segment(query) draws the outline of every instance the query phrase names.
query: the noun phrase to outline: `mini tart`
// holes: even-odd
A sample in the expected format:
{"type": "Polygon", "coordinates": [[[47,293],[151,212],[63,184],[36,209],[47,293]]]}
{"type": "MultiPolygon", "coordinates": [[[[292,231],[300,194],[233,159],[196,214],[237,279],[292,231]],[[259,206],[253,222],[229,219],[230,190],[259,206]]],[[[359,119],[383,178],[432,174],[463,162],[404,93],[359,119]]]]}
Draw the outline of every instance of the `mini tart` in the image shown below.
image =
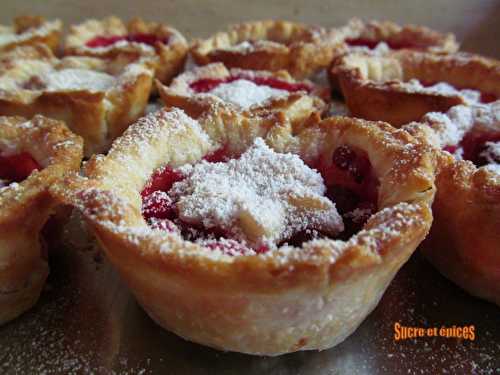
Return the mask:
{"type": "MultiPolygon", "coordinates": [[[[384,54],[392,51],[403,50],[413,50],[425,52],[446,53],[453,53],[458,51],[459,47],[454,35],[450,33],[444,34],[423,26],[413,25],[406,25],[402,26],[389,21],[373,21],[365,22],[359,19],[355,18],[349,21],[347,25],[343,28],[345,47],[341,52],[345,54],[362,51],[368,51],[373,54],[384,54]]],[[[332,87],[340,89],[337,75],[331,72],[329,76],[332,87]]]]}
{"type": "Polygon", "coordinates": [[[192,55],[197,64],[205,65],[214,62],[223,62],[227,67],[257,70],[265,70],[269,71],[288,70],[293,77],[300,79],[306,78],[321,69],[329,65],[336,49],[342,44],[342,34],[335,30],[327,30],[320,27],[279,20],[267,20],[243,23],[231,26],[227,31],[217,33],[208,39],[195,41],[191,49],[192,55]]]}
{"type": "Polygon", "coordinates": [[[385,44],[383,51],[410,50],[415,50],[424,52],[447,53],[453,53],[459,50],[459,46],[454,35],[450,33],[444,34],[423,26],[413,25],[407,25],[401,26],[395,23],[388,21],[373,21],[365,22],[354,17],[344,28],[345,40],[348,52],[354,52],[361,48],[367,50],[376,50],[381,48],[380,44],[385,44]]]}
{"type": "Polygon", "coordinates": [[[439,153],[439,168],[436,182],[437,188],[436,197],[432,208],[434,216],[433,226],[423,248],[424,255],[447,277],[470,293],[500,305],[500,146],[500,100],[487,105],[463,106],[454,107],[446,113],[429,113],[420,122],[407,125],[405,129],[438,148],[453,152],[456,157],[447,152],[439,153]],[[497,144],[496,155],[492,153],[489,160],[483,158],[487,141],[497,144]]]}
{"type": "Polygon", "coordinates": [[[339,343],[349,336],[375,306],[394,275],[426,235],[432,220],[430,208],[434,193],[434,166],[427,146],[418,143],[407,133],[384,124],[339,117],[308,125],[294,135],[288,123],[275,123],[274,127],[246,128],[236,124],[223,125],[204,113],[193,120],[178,109],[163,109],[140,120],[116,140],[107,156],[93,157],[85,167],[86,178],[75,176],[66,180],[65,186],[52,190],[55,195],[81,209],[105,251],[148,314],[163,327],[189,340],[220,349],[253,354],[277,355],[300,350],[326,349],[339,343]],[[370,217],[362,229],[346,241],[325,238],[306,242],[299,247],[289,245],[258,253],[231,255],[184,239],[177,233],[158,230],[148,226],[141,212],[141,195],[154,171],[163,166],[173,168],[211,158],[221,146],[227,156],[240,155],[242,146],[250,145],[260,136],[275,152],[294,152],[306,163],[331,167],[333,150],[348,145],[367,153],[380,184],[377,197],[379,211],[370,217]]]}
{"type": "Polygon", "coordinates": [[[14,18],[14,26],[8,26],[0,25],[0,52],[4,52],[17,47],[22,46],[40,44],[44,44],[54,52],[56,52],[59,45],[63,26],[61,20],[47,21],[42,17],[38,16],[21,16],[14,18]]]}
{"type": "Polygon", "coordinates": [[[397,126],[418,120],[428,112],[445,112],[452,107],[472,101],[490,102],[500,97],[500,65],[497,60],[485,58],[477,55],[459,53],[446,55],[412,51],[399,51],[380,56],[364,52],[348,54],[335,61],[332,66],[331,74],[338,77],[343,95],[350,110],[354,116],[372,120],[382,120],[397,126]]]}
{"type": "Polygon", "coordinates": [[[16,317],[33,306],[38,299],[48,273],[47,255],[39,233],[57,205],[47,190],[59,181],[64,173],[78,170],[82,159],[83,141],[68,130],[62,122],[36,115],[31,121],[20,117],[0,117],[0,172],[3,186],[0,191],[0,325],[16,317]]]}
{"type": "Polygon", "coordinates": [[[64,51],[65,55],[79,55],[106,58],[113,58],[119,55],[138,57],[157,57],[155,73],[156,78],[165,83],[169,83],[183,68],[189,48],[187,42],[180,32],[173,28],[163,24],[151,22],[146,22],[139,18],[135,18],[126,24],[119,18],[113,16],[100,20],[92,19],[71,27],[65,41],[64,51]]]}
{"type": "Polygon", "coordinates": [[[147,104],[152,82],[153,70],[149,60],[139,60],[131,61],[121,58],[107,60],[87,57],[67,57],[60,60],[54,57],[50,50],[42,45],[20,47],[0,57],[0,115],[20,115],[28,118],[38,114],[64,120],[68,127],[85,139],[85,156],[107,150],[112,140],[121,134],[127,126],[141,116],[147,104]]]}
{"type": "Polygon", "coordinates": [[[273,114],[282,113],[290,122],[300,124],[312,114],[326,110],[325,101],[329,101],[329,89],[317,86],[308,81],[295,81],[287,71],[268,72],[234,69],[228,69],[221,63],[214,63],[204,66],[195,68],[176,77],[168,87],[158,84],[158,90],[162,99],[166,106],[178,107],[190,114],[200,113],[211,106],[217,105],[226,107],[228,112],[232,112],[234,117],[244,117],[250,122],[259,121],[263,117],[273,114]]]}

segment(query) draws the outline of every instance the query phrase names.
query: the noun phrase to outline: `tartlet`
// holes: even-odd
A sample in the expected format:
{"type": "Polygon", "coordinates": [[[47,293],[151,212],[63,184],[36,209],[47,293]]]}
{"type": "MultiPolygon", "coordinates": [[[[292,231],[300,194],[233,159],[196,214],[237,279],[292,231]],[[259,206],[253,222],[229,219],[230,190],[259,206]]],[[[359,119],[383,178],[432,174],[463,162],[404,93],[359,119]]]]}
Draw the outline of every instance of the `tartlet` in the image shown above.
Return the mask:
{"type": "Polygon", "coordinates": [[[237,69],[228,69],[221,63],[214,63],[204,66],[195,68],[176,77],[168,87],[157,83],[158,90],[165,105],[180,108],[190,115],[200,113],[212,106],[223,106],[234,117],[244,118],[251,122],[260,121],[262,117],[267,117],[272,114],[282,114],[292,123],[301,123],[314,113],[320,114],[327,109],[326,102],[330,101],[329,88],[319,86],[307,81],[295,81],[287,71],[268,72],[237,69]]]}
{"type": "Polygon", "coordinates": [[[144,57],[155,58],[156,62],[155,71],[155,77],[166,84],[181,71],[185,63],[189,47],[187,41],[179,31],[167,25],[153,22],[147,22],[139,18],[134,18],[126,24],[119,17],[111,16],[101,20],[91,19],[80,24],[71,26],[65,41],[64,50],[65,55],[79,55],[106,58],[114,58],[120,55],[131,56],[135,58],[144,57]]]}
{"type": "Polygon", "coordinates": [[[433,207],[434,221],[431,231],[422,248],[425,255],[444,275],[472,294],[500,305],[500,234],[498,230],[500,223],[500,100],[490,104],[462,105],[451,108],[447,113],[428,113],[420,122],[407,125],[404,128],[421,139],[446,152],[435,152],[439,156],[438,171],[436,180],[437,192],[433,207]]]}
{"type": "Polygon", "coordinates": [[[153,69],[149,60],[101,59],[86,57],[68,57],[58,60],[45,45],[37,45],[16,48],[0,57],[0,115],[17,115],[29,118],[39,113],[49,117],[64,120],[68,127],[85,139],[85,156],[106,151],[112,140],[121,134],[126,127],[142,115],[147,103],[152,83],[153,69]]]}
{"type": "Polygon", "coordinates": [[[8,26],[0,25],[0,52],[4,52],[17,47],[29,45],[44,44],[54,52],[57,52],[62,32],[62,23],[60,20],[48,21],[39,16],[20,16],[15,18],[13,26],[8,26]]]}
{"type": "MultiPolygon", "coordinates": [[[[344,36],[344,48],[340,50],[333,63],[342,55],[358,52],[366,52],[376,55],[381,55],[395,51],[402,50],[411,50],[423,52],[443,53],[453,53],[458,51],[459,47],[454,35],[450,33],[444,34],[426,27],[412,24],[402,26],[389,21],[371,21],[367,22],[354,18],[349,21],[347,25],[342,28],[344,36]]],[[[340,90],[337,74],[330,70],[329,77],[331,86],[336,90],[340,90]]]]}
{"type": "Polygon", "coordinates": [[[248,128],[243,124],[224,123],[212,114],[202,113],[191,119],[180,109],[162,109],[141,119],[116,140],[107,156],[95,156],[86,164],[85,177],[73,176],[51,192],[58,198],[81,209],[107,255],[149,315],[163,327],[189,340],[220,349],[254,354],[275,355],[301,350],[324,349],[334,346],[349,336],[375,306],[394,275],[428,233],[432,219],[430,208],[434,193],[434,161],[426,145],[419,143],[406,132],[382,123],[372,123],[344,117],[330,118],[318,123],[307,123],[295,132],[287,121],[274,122],[274,126],[256,126],[248,128]],[[194,182],[205,169],[207,178],[220,169],[241,179],[221,178],[220,188],[227,196],[217,194],[218,184],[209,182],[206,199],[198,206],[200,189],[208,185],[194,182]],[[236,213],[239,219],[219,223],[225,234],[217,238],[217,229],[208,225],[220,216],[236,213]],[[317,224],[320,231],[345,235],[345,240],[331,239],[314,230],[317,224]],[[253,211],[263,199],[278,210],[253,211]],[[312,231],[286,232],[293,237],[283,239],[278,228],[301,230],[305,227],[312,231]],[[239,191],[245,200],[241,212],[233,209],[239,191]],[[174,210],[171,198],[174,190],[182,197],[174,210]],[[288,175],[299,180],[279,188],[288,175]],[[200,225],[194,216],[209,208],[200,225]],[[262,180],[260,176],[267,174],[284,180],[262,180]],[[221,211],[211,204],[212,199],[222,204],[221,211]],[[315,191],[296,189],[313,184],[315,191]],[[292,221],[298,211],[304,221],[292,221]],[[339,225],[336,207],[344,219],[339,225]],[[292,216],[274,214],[283,209],[292,216]],[[270,171],[276,163],[280,164],[280,170],[270,171]],[[263,164],[247,162],[261,158],[263,164]],[[271,153],[276,160],[263,158],[271,153]],[[269,219],[273,226],[261,225],[269,219]],[[319,212],[332,214],[315,216],[319,212]]]}
{"type": "Polygon", "coordinates": [[[429,53],[404,50],[381,55],[377,55],[365,52],[357,52],[346,55],[333,62],[331,74],[338,77],[343,95],[352,114],[365,119],[387,121],[396,127],[419,119],[428,112],[445,112],[453,106],[473,102],[491,102],[500,97],[500,63],[496,60],[475,55],[462,53],[446,54],[429,53]]]}
{"type": "Polygon", "coordinates": [[[371,21],[367,22],[354,18],[349,21],[347,25],[343,27],[347,52],[354,52],[360,49],[367,50],[383,50],[384,52],[400,50],[413,50],[425,52],[446,53],[453,53],[458,51],[459,47],[454,35],[450,33],[444,34],[426,27],[412,24],[402,26],[390,21],[371,21]]]}
{"type": "Polygon", "coordinates": [[[40,232],[57,205],[49,193],[49,188],[60,181],[64,174],[78,170],[82,157],[83,143],[81,138],[70,132],[62,122],[39,116],[29,120],[19,117],[6,117],[0,116],[0,172],[2,183],[0,190],[0,245],[0,324],[13,319],[33,306],[38,299],[48,274],[47,251],[44,247],[40,232]]]}
{"type": "Polygon", "coordinates": [[[191,49],[192,55],[197,64],[204,65],[215,62],[221,62],[229,68],[236,68],[273,71],[288,70],[293,77],[300,79],[306,78],[329,65],[337,49],[343,46],[343,33],[334,29],[328,30],[318,26],[313,26],[281,20],[266,20],[242,23],[230,26],[226,31],[217,33],[205,40],[196,40],[191,49]]]}

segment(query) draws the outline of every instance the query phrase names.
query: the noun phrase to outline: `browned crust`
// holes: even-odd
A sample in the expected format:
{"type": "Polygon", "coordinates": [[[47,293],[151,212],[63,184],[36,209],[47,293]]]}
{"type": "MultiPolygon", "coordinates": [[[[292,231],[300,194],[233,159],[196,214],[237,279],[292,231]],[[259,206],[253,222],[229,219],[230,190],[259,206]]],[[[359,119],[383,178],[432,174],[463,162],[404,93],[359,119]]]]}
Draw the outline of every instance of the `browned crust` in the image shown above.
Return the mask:
{"type": "Polygon", "coordinates": [[[134,18],[126,24],[119,18],[115,16],[111,16],[100,20],[90,19],[81,24],[71,26],[65,41],[64,52],[65,55],[73,55],[90,56],[104,58],[113,58],[124,55],[135,58],[150,56],[153,52],[158,58],[155,68],[155,77],[162,82],[168,84],[183,68],[189,48],[188,44],[186,40],[179,31],[165,24],[153,22],[147,22],[139,18],[134,18]],[[109,48],[89,48],[85,46],[86,42],[98,36],[113,35],[125,35],[132,33],[143,33],[152,34],[160,38],[169,37],[168,45],[159,42],[155,44],[154,51],[149,51],[134,44],[129,43],[124,46],[116,46],[109,48]]]}
{"type": "Polygon", "coordinates": [[[335,50],[342,47],[342,34],[334,30],[328,30],[315,26],[308,26],[303,24],[280,20],[266,20],[237,24],[230,27],[224,32],[219,32],[205,40],[196,40],[193,44],[191,50],[193,57],[198,64],[204,65],[214,62],[221,62],[228,67],[256,70],[266,70],[270,71],[287,70],[296,78],[301,79],[306,78],[320,69],[328,66],[334,54],[335,50]],[[250,51],[240,51],[230,48],[244,41],[252,41],[261,43],[250,51]]]}
{"type": "Polygon", "coordinates": [[[465,88],[474,89],[486,93],[500,96],[500,63],[496,60],[469,54],[453,54],[447,55],[410,51],[400,51],[381,56],[377,56],[365,53],[355,53],[341,57],[332,64],[331,74],[338,76],[343,95],[349,108],[353,115],[367,119],[387,121],[393,125],[398,126],[417,120],[430,111],[445,112],[454,105],[463,104],[463,99],[459,96],[450,94],[424,93],[407,90],[401,82],[414,78],[426,82],[446,82],[458,88],[465,88]]]}
{"type": "MultiPolygon", "coordinates": [[[[201,79],[222,79],[242,73],[259,77],[273,77],[286,82],[297,83],[286,70],[272,72],[241,70],[236,68],[228,69],[221,63],[213,63],[186,72],[176,77],[168,87],[157,82],[158,91],[165,105],[180,108],[190,115],[194,116],[221,102],[219,99],[205,95],[198,95],[189,87],[191,83],[201,79]]],[[[310,93],[302,92],[292,93],[285,98],[278,98],[272,99],[261,105],[252,106],[251,109],[245,110],[237,108],[229,103],[225,104],[227,111],[233,113],[233,117],[242,117],[251,122],[261,122],[263,117],[268,117],[272,115],[282,115],[293,124],[299,124],[312,115],[322,113],[325,109],[325,101],[329,100],[329,89],[313,85],[309,80],[301,82],[310,87],[310,93]]]]}
{"type": "Polygon", "coordinates": [[[444,34],[424,26],[408,24],[402,26],[390,21],[370,21],[366,22],[356,18],[350,20],[346,27],[346,39],[363,39],[374,42],[386,42],[393,45],[410,46],[412,47],[401,49],[415,49],[421,51],[441,53],[453,53],[459,50],[459,46],[454,35],[450,33],[444,34]]]}
{"type": "Polygon", "coordinates": [[[21,151],[29,152],[44,168],[40,171],[33,173],[16,188],[8,188],[0,192],[0,261],[2,265],[0,275],[0,324],[12,319],[32,306],[37,300],[48,273],[48,264],[42,253],[39,233],[56,206],[56,201],[48,194],[48,188],[58,183],[65,173],[78,170],[83,154],[83,140],[70,132],[62,122],[37,115],[31,120],[32,126],[24,126],[27,120],[20,117],[0,117],[0,138],[14,144],[21,151]]]}
{"type": "MultiPolygon", "coordinates": [[[[498,230],[500,223],[500,175],[483,168],[477,168],[469,161],[457,160],[448,153],[435,150],[438,157],[438,172],[436,180],[437,192],[432,208],[434,217],[432,228],[422,247],[422,251],[435,267],[448,278],[473,295],[480,297],[500,305],[500,234],[498,230]]],[[[422,123],[413,123],[404,128],[423,141],[436,145],[434,130],[440,125],[431,121],[422,121],[422,123]]]]}
{"type": "Polygon", "coordinates": [[[132,61],[119,57],[107,60],[84,57],[67,57],[61,60],[56,59],[51,53],[49,49],[42,45],[20,47],[1,57],[0,64],[0,72],[8,72],[16,59],[41,60],[51,64],[55,67],[88,69],[105,72],[115,77],[115,85],[106,91],[95,92],[84,90],[74,91],[33,91],[21,89],[14,92],[10,91],[0,91],[0,114],[9,116],[16,115],[27,117],[31,117],[37,114],[42,114],[49,117],[63,120],[72,130],[83,137],[85,141],[85,155],[89,156],[95,153],[106,151],[112,140],[122,133],[124,129],[142,115],[147,103],[152,83],[152,68],[150,60],[142,60],[132,61]]]}
{"type": "Polygon", "coordinates": [[[163,326],[189,339],[222,349],[270,355],[304,349],[328,348],[341,341],[356,328],[374,306],[397,270],[407,259],[426,235],[432,220],[430,208],[434,193],[434,161],[425,145],[417,143],[409,134],[383,123],[372,123],[349,118],[331,118],[318,123],[311,121],[293,133],[291,125],[285,121],[247,129],[245,124],[220,121],[220,114],[204,113],[197,117],[203,129],[218,143],[248,147],[256,136],[262,136],[274,149],[299,153],[306,159],[323,156],[330,158],[333,151],[339,144],[350,144],[366,150],[380,180],[379,207],[386,208],[372,217],[362,231],[348,241],[323,241],[311,242],[287,255],[278,251],[262,256],[245,256],[230,258],[213,258],[198,245],[149,228],[141,215],[140,191],[153,171],[165,162],[174,166],[198,160],[213,148],[197,134],[170,121],[182,117],[178,109],[163,109],[131,126],[116,142],[106,157],[94,157],[87,163],[85,173],[90,178],[72,177],[67,179],[64,187],[53,189],[52,193],[61,200],[82,209],[98,240],[148,313],[163,326]],[[366,301],[359,306],[353,307],[349,316],[343,316],[344,303],[328,304],[329,319],[316,312],[300,324],[296,331],[271,326],[294,293],[301,296],[293,302],[300,314],[317,300],[337,295],[348,304],[358,301],[366,301]],[[311,326],[325,327],[321,336],[311,326]],[[353,290],[344,294],[351,284],[353,290]],[[241,339],[234,339],[237,331],[241,339]],[[129,171],[140,171],[132,176],[129,171]]]}
{"type": "Polygon", "coordinates": [[[57,20],[55,22],[54,29],[44,31],[43,28],[47,26],[48,22],[42,17],[38,16],[22,15],[24,16],[19,16],[14,19],[13,31],[17,34],[21,35],[24,33],[31,33],[30,37],[23,38],[1,46],[0,49],[4,52],[20,46],[34,45],[39,44],[44,44],[54,52],[57,52],[61,38],[63,25],[61,21],[57,20]]]}
{"type": "MultiPolygon", "coordinates": [[[[346,41],[351,39],[363,39],[374,43],[385,42],[390,45],[398,45],[403,47],[399,50],[414,50],[426,52],[443,53],[453,53],[458,51],[459,46],[454,35],[450,33],[444,34],[426,27],[417,25],[399,25],[390,21],[371,21],[367,22],[354,18],[349,21],[347,25],[343,27],[346,41]]],[[[329,72],[329,78],[331,86],[336,90],[340,90],[340,85],[337,74],[330,69],[329,72]]],[[[359,47],[352,47],[346,42],[345,48],[335,57],[337,58],[342,55],[359,51],[359,47]]]]}
{"type": "Polygon", "coordinates": [[[451,157],[442,156],[445,160],[442,164],[436,183],[438,188],[435,200],[432,208],[435,219],[430,234],[426,240],[423,251],[427,258],[447,277],[472,294],[500,305],[500,234],[498,229],[500,225],[500,177],[480,168],[476,168],[471,162],[456,161],[451,157]]]}

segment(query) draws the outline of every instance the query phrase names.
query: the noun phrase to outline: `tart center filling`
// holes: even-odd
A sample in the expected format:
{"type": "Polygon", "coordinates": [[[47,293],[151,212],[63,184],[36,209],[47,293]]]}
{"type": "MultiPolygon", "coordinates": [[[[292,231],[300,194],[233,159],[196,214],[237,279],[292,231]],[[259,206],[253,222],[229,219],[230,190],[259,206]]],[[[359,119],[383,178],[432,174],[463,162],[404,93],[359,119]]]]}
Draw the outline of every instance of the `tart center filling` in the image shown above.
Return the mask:
{"type": "Polygon", "coordinates": [[[301,230],[314,229],[330,235],[335,235],[343,230],[342,220],[333,203],[324,196],[326,189],[320,174],[307,166],[298,156],[291,154],[279,154],[267,147],[262,139],[257,139],[254,145],[238,159],[232,159],[225,163],[214,163],[202,162],[193,167],[184,180],[173,185],[171,193],[176,201],[180,220],[189,223],[202,223],[203,227],[221,229],[231,237],[246,242],[256,249],[263,245],[270,247],[292,236],[301,230]]]}
{"type": "Polygon", "coordinates": [[[62,70],[54,71],[48,74],[43,80],[46,90],[51,91],[76,90],[105,91],[109,89],[113,85],[115,80],[114,77],[106,73],[82,69],[64,69],[62,70]]]}
{"type": "Polygon", "coordinates": [[[372,39],[360,37],[361,38],[355,38],[347,39],[346,42],[349,46],[356,47],[363,47],[374,50],[381,48],[385,49],[389,48],[393,50],[407,49],[411,49],[416,50],[423,49],[423,47],[409,41],[398,41],[386,39],[387,40],[376,39],[372,39]]]}
{"type": "Polygon", "coordinates": [[[121,42],[136,43],[148,45],[154,47],[157,43],[168,44],[169,38],[167,37],[159,37],[154,34],[142,33],[136,33],[138,34],[118,35],[102,36],[98,36],[86,42],[85,46],[92,48],[97,48],[108,47],[121,42]]]}
{"type": "MultiPolygon", "coordinates": [[[[466,106],[462,105],[453,107],[446,113],[428,113],[424,119],[432,124],[437,135],[440,147],[453,154],[458,159],[468,160],[474,163],[477,167],[490,166],[500,166],[500,131],[499,127],[500,121],[500,101],[492,104],[480,104],[473,106],[466,106]]],[[[494,167],[493,170],[498,170],[498,167],[494,167]]]]}
{"type": "Polygon", "coordinates": [[[196,93],[209,93],[246,109],[253,105],[261,103],[271,98],[285,97],[291,93],[301,91],[310,92],[311,89],[309,85],[302,83],[298,83],[288,82],[271,77],[262,77],[250,75],[238,74],[240,75],[233,75],[223,79],[206,78],[195,81],[190,84],[190,88],[196,93]]]}
{"type": "Polygon", "coordinates": [[[343,145],[334,150],[330,165],[323,160],[320,161],[319,168],[328,187],[326,194],[327,197],[336,203],[337,208],[344,219],[345,229],[341,236],[342,239],[346,240],[359,231],[371,215],[377,211],[378,187],[379,183],[366,152],[351,146],[343,145]]]}
{"type": "Polygon", "coordinates": [[[57,70],[51,64],[43,63],[33,63],[21,60],[16,63],[15,69],[13,69],[14,75],[9,77],[8,76],[0,78],[0,89],[9,90],[15,90],[21,88],[25,90],[36,91],[63,91],[70,90],[106,91],[114,85],[116,79],[112,75],[102,72],[85,69],[69,68],[57,70]]]}
{"type": "Polygon", "coordinates": [[[22,153],[10,155],[0,155],[0,186],[3,187],[7,186],[13,182],[21,182],[27,178],[33,171],[42,169],[41,167],[31,155],[26,152],[22,152],[22,153]]]}
{"type": "Polygon", "coordinates": [[[351,150],[354,159],[338,162],[342,157],[334,155],[334,163],[322,174],[308,166],[296,155],[278,153],[269,148],[262,139],[257,139],[253,145],[237,159],[230,159],[224,162],[218,161],[225,158],[216,152],[194,166],[187,165],[175,170],[165,166],[154,174],[142,192],[143,205],[142,209],[143,215],[151,227],[180,234],[184,239],[197,242],[206,247],[219,250],[229,255],[261,253],[286,243],[296,246],[315,238],[326,237],[349,236],[359,229],[376,209],[377,193],[370,164],[365,155],[360,155],[346,146],[336,153],[342,153],[346,150],[351,150]]]}
{"type": "Polygon", "coordinates": [[[478,167],[489,165],[500,165],[500,133],[496,133],[492,132],[488,133],[483,133],[471,131],[465,135],[458,145],[445,147],[445,150],[456,155],[458,157],[473,162],[478,167]]]}

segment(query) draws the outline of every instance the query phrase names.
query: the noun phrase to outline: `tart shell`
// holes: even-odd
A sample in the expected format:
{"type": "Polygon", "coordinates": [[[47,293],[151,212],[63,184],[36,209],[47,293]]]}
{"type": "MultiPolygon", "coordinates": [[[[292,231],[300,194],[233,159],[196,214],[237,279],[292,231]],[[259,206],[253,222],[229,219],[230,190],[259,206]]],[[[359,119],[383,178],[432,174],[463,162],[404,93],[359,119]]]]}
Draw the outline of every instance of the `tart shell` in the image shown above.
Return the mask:
{"type": "Polygon", "coordinates": [[[196,63],[203,65],[215,62],[221,62],[229,68],[236,68],[273,71],[286,70],[294,77],[298,79],[306,78],[320,69],[328,66],[337,48],[342,47],[342,35],[336,30],[326,30],[319,27],[279,20],[265,20],[238,24],[231,26],[226,32],[220,32],[205,40],[198,40],[193,43],[191,52],[196,63]],[[253,47],[242,49],[236,46],[243,42],[258,42],[253,47]]]}
{"type": "Polygon", "coordinates": [[[434,221],[431,231],[422,248],[424,254],[438,270],[451,280],[473,295],[493,302],[500,306],[500,234],[498,230],[500,226],[500,175],[482,168],[477,168],[470,162],[454,160],[449,154],[442,157],[440,170],[436,180],[437,190],[436,196],[433,206],[434,221]]]}
{"type": "Polygon", "coordinates": [[[203,130],[214,127],[227,134],[216,139],[217,131],[207,131],[204,136],[183,112],[177,109],[163,109],[140,120],[115,142],[107,157],[93,157],[86,166],[86,178],[76,176],[66,179],[66,184],[51,191],[56,197],[81,209],[107,255],[150,316],[162,326],[189,340],[216,348],[253,354],[276,355],[299,350],[326,349],[339,343],[351,334],[378,302],[385,289],[399,268],[409,257],[428,232],[432,219],[430,208],[434,193],[434,162],[425,145],[419,144],[407,133],[382,123],[371,123],[349,118],[331,118],[320,123],[305,125],[300,135],[292,135],[290,124],[279,123],[250,133],[240,124],[221,124],[214,121],[212,116],[201,115],[196,118],[203,130]],[[183,240],[177,235],[150,229],[142,216],[140,192],[152,172],[166,162],[173,167],[198,160],[212,150],[211,141],[221,144],[251,144],[257,135],[264,137],[270,146],[281,152],[290,151],[302,154],[306,162],[324,152],[331,155],[336,144],[351,144],[367,151],[381,182],[379,197],[380,211],[370,218],[363,230],[346,242],[334,240],[319,240],[308,242],[301,248],[290,247],[260,255],[232,257],[213,252],[197,244],[183,240]]]}
{"type": "Polygon", "coordinates": [[[13,68],[12,62],[21,59],[28,61],[44,61],[58,69],[64,68],[75,68],[108,73],[114,77],[114,84],[105,91],[96,91],[84,89],[79,89],[50,91],[44,90],[34,91],[23,89],[21,80],[25,77],[20,76],[19,88],[14,91],[0,90],[0,114],[10,116],[21,116],[30,118],[37,114],[42,114],[49,117],[64,120],[70,129],[84,138],[85,142],[85,155],[88,156],[108,149],[112,140],[121,134],[127,126],[141,116],[147,104],[152,83],[152,68],[149,60],[130,61],[125,59],[106,60],[87,57],[67,57],[61,60],[56,59],[47,47],[40,45],[32,47],[20,47],[3,56],[0,60],[0,75],[8,75],[13,68]]]}
{"type": "Polygon", "coordinates": [[[268,72],[243,70],[234,68],[229,70],[221,63],[213,63],[184,73],[174,79],[169,87],[157,82],[158,91],[165,105],[171,107],[178,107],[190,115],[194,115],[214,106],[225,106],[228,113],[232,113],[232,117],[244,118],[251,122],[259,122],[263,117],[280,114],[294,124],[300,124],[313,114],[323,112],[326,108],[325,101],[329,101],[329,90],[315,85],[307,81],[298,82],[307,88],[307,91],[292,92],[284,98],[271,98],[261,104],[256,104],[247,109],[241,109],[221,100],[213,95],[198,94],[190,88],[190,84],[202,79],[214,80],[223,80],[234,75],[245,77],[267,79],[275,79],[292,84],[297,83],[287,71],[268,72]]]}
{"type": "Polygon", "coordinates": [[[36,115],[31,121],[18,117],[0,117],[0,139],[5,142],[31,154],[44,169],[34,172],[22,182],[5,188],[0,191],[0,266],[0,324],[7,322],[27,310],[37,301],[48,273],[47,259],[43,254],[40,232],[57,205],[49,193],[49,187],[57,183],[65,173],[78,170],[82,157],[83,143],[80,137],[76,136],[68,130],[62,122],[36,115]]]}
{"type": "MultiPolygon", "coordinates": [[[[500,223],[500,174],[483,167],[478,168],[470,161],[458,160],[450,154],[438,149],[442,146],[438,134],[446,126],[441,117],[423,118],[420,123],[410,123],[403,128],[424,142],[430,143],[437,148],[435,152],[438,159],[438,166],[436,179],[437,193],[432,207],[434,219],[430,233],[423,243],[422,250],[427,259],[445,276],[473,295],[490,301],[500,306],[500,234],[498,230],[500,223]]],[[[464,115],[471,124],[475,121],[476,111],[486,110],[482,107],[471,107],[464,115]]],[[[496,108],[500,108],[500,101],[489,104],[491,112],[485,117],[494,120],[496,108]]]]}
{"type": "Polygon", "coordinates": [[[11,33],[15,35],[12,41],[0,44],[0,51],[5,52],[17,47],[29,45],[44,44],[54,52],[57,52],[59,45],[63,26],[61,20],[47,21],[42,17],[38,16],[29,16],[25,15],[14,18],[14,25],[11,31],[5,26],[0,26],[0,30],[3,28],[7,29],[6,34],[11,33]]]}
{"type": "Polygon", "coordinates": [[[500,97],[500,63],[496,60],[463,53],[445,55],[411,51],[399,51],[380,56],[367,53],[354,53],[340,57],[332,64],[331,75],[338,77],[343,95],[350,110],[354,116],[372,120],[378,120],[385,121],[397,126],[420,120],[422,116],[429,112],[445,112],[455,105],[466,104],[461,96],[452,94],[428,93],[408,89],[403,82],[412,79],[416,79],[426,82],[446,82],[458,88],[464,88],[477,90],[500,97]]]}
{"type": "Polygon", "coordinates": [[[457,51],[459,47],[454,35],[449,33],[443,34],[439,32],[423,26],[413,25],[406,25],[402,26],[390,21],[373,21],[365,22],[359,19],[354,18],[344,27],[347,41],[359,39],[374,44],[381,42],[386,42],[391,50],[392,45],[399,49],[406,49],[440,53],[453,53],[457,51]]]}
{"type": "MultiPolygon", "coordinates": [[[[345,38],[345,49],[338,54],[337,58],[343,54],[356,53],[367,47],[351,46],[349,41],[362,41],[375,47],[379,43],[385,43],[386,47],[382,53],[398,50],[414,50],[423,52],[446,53],[453,53],[458,51],[459,46],[453,34],[443,34],[439,32],[423,26],[413,25],[406,25],[402,26],[389,21],[375,21],[365,22],[359,19],[355,18],[349,21],[347,25],[342,28],[345,38]]],[[[329,77],[331,86],[336,90],[340,90],[340,86],[336,72],[330,71],[329,77]]],[[[373,54],[381,54],[376,49],[373,54]]]]}
{"type": "Polygon", "coordinates": [[[101,20],[93,19],[71,27],[65,41],[64,55],[75,55],[105,58],[115,58],[120,55],[124,55],[135,58],[156,56],[155,78],[167,84],[181,71],[184,66],[189,48],[186,40],[179,31],[166,25],[153,22],[148,22],[136,17],[126,24],[118,17],[112,16],[101,20]],[[150,48],[134,43],[119,44],[98,48],[92,48],[85,45],[88,41],[101,36],[123,36],[129,34],[148,34],[160,38],[168,38],[168,43],[157,42],[150,48]]]}

